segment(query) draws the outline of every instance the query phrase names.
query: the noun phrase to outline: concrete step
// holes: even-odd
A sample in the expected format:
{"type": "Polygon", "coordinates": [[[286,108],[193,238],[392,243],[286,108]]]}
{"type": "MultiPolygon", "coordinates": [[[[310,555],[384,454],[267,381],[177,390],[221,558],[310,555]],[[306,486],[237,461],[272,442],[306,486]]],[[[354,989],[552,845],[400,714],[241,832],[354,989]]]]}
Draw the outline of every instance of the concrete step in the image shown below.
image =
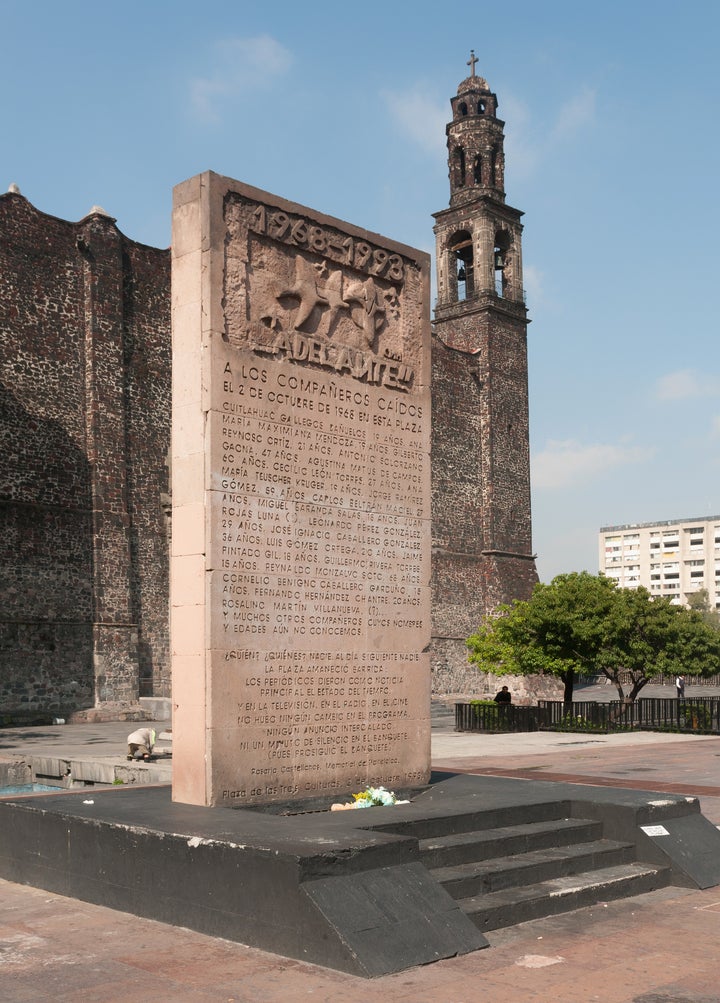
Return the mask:
{"type": "Polygon", "coordinates": [[[374,824],[372,828],[380,831],[412,836],[420,840],[426,840],[470,832],[474,833],[512,826],[544,821],[566,819],[570,811],[569,802],[558,801],[542,801],[525,804],[513,804],[485,810],[475,809],[469,812],[459,812],[455,814],[440,813],[436,815],[430,815],[422,819],[410,819],[405,821],[374,824]]]}
{"type": "Polygon", "coordinates": [[[460,899],[520,886],[525,886],[552,879],[631,862],[635,860],[635,848],[633,844],[603,839],[572,845],[548,847],[532,851],[449,867],[434,868],[431,873],[454,899],[460,899]]]}
{"type": "Polygon", "coordinates": [[[516,925],[529,920],[561,913],[611,900],[638,895],[670,884],[670,869],[633,862],[559,877],[519,888],[515,887],[461,899],[458,904],[480,930],[484,932],[516,925]]]}
{"type": "Polygon", "coordinates": [[[555,818],[545,820],[481,831],[457,832],[420,840],[420,853],[422,862],[429,868],[450,867],[469,862],[522,853],[554,846],[562,846],[599,839],[602,835],[602,825],[599,821],[568,818],[555,818]]]}
{"type": "Polygon", "coordinates": [[[34,756],[30,758],[32,781],[38,783],[67,789],[87,786],[125,784],[163,784],[170,783],[172,778],[172,761],[170,757],[165,758],[161,753],[159,758],[155,761],[147,763],[139,761],[127,762],[124,756],[120,757],[67,758],[55,756],[34,756]]]}

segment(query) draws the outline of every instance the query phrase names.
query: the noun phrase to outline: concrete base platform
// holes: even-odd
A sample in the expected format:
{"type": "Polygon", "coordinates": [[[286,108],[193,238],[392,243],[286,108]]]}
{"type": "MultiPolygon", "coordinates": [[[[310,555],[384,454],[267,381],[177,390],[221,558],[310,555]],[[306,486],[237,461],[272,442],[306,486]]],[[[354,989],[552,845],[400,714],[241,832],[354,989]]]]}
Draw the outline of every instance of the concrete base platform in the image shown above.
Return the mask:
{"type": "Polygon", "coordinates": [[[643,858],[671,868],[675,883],[698,889],[720,884],[720,833],[702,817],[695,798],[488,777],[440,775],[408,805],[337,813],[318,811],[283,815],[256,810],[197,807],[172,803],[170,787],[117,788],[9,798],[0,801],[0,877],[362,976],[375,977],[486,947],[487,940],[421,862],[418,833],[448,819],[467,829],[469,819],[490,814],[501,820],[503,812],[563,800],[570,816],[602,818],[612,838],[634,837],[643,858]]]}
{"type": "Polygon", "coordinates": [[[126,757],[105,757],[89,755],[82,757],[50,755],[29,757],[24,760],[0,759],[0,799],[3,795],[3,787],[19,785],[38,785],[68,789],[83,789],[101,785],[154,785],[171,783],[171,755],[159,752],[152,761],[128,761],[126,757]]]}

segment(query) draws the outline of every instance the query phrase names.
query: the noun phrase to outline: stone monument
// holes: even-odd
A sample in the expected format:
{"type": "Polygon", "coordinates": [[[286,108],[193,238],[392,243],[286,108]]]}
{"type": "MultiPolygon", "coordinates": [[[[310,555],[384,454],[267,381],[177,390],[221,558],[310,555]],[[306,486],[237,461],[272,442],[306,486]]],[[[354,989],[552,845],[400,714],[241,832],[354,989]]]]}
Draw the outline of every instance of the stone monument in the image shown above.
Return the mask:
{"type": "Polygon", "coordinates": [[[211,172],[179,184],[174,193],[172,264],[173,354],[171,635],[173,658],[173,799],[183,803],[233,806],[345,796],[370,784],[403,789],[427,782],[430,764],[430,459],[429,258],[426,254],[211,172]]]}

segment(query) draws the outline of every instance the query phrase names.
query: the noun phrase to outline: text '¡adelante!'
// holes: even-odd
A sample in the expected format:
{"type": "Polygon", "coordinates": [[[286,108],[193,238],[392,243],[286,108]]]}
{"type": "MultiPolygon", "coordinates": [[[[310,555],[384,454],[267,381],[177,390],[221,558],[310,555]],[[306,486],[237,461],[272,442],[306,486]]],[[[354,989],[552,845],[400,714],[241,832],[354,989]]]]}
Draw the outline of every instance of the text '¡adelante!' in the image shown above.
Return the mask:
{"type": "Polygon", "coordinates": [[[292,335],[286,333],[278,334],[272,344],[267,345],[255,343],[250,346],[254,351],[277,355],[296,362],[313,363],[333,370],[339,373],[347,372],[353,378],[388,388],[407,392],[411,386],[414,373],[413,368],[402,363],[379,357],[371,353],[341,345],[329,344],[296,332],[292,335]]]}

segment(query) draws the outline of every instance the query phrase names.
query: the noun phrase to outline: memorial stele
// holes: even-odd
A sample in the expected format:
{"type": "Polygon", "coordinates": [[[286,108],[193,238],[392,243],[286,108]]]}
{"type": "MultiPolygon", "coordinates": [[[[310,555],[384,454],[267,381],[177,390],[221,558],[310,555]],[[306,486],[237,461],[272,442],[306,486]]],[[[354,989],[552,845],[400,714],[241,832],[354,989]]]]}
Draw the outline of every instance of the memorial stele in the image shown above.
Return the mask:
{"type": "Polygon", "coordinates": [[[174,190],[172,254],[173,365],[171,630],[173,657],[173,800],[198,805],[236,806],[324,798],[341,801],[370,784],[403,790],[428,782],[430,767],[430,396],[429,255],[209,171],[184,182],[174,190]]]}

